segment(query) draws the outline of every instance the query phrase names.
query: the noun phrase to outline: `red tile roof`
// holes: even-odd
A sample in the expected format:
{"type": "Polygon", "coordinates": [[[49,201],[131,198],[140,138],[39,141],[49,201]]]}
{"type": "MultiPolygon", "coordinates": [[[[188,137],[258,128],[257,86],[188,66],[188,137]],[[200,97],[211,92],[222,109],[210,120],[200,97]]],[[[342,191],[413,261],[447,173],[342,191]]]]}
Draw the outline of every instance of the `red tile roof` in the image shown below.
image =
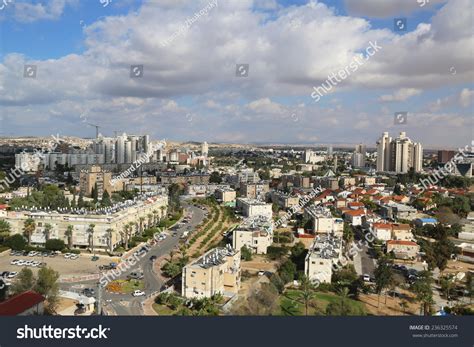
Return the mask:
{"type": "Polygon", "coordinates": [[[44,301],[45,299],[42,295],[37,293],[33,291],[28,291],[16,295],[1,303],[0,304],[0,316],[13,316],[18,315],[29,309],[34,306],[44,301]]]}
{"type": "Polygon", "coordinates": [[[354,217],[356,216],[360,216],[365,215],[365,212],[363,210],[359,209],[357,210],[350,210],[343,213],[346,214],[347,214],[354,217]]]}

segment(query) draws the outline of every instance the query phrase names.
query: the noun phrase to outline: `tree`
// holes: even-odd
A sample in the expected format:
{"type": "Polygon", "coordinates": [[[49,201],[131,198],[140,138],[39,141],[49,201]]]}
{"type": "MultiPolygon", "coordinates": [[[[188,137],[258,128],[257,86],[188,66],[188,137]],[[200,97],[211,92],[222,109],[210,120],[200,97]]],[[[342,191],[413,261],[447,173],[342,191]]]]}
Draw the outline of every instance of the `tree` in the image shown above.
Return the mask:
{"type": "Polygon", "coordinates": [[[13,293],[16,294],[22,293],[26,291],[31,290],[35,284],[35,279],[32,270],[26,267],[24,267],[19,273],[15,282],[14,283],[11,288],[13,293]]]}
{"type": "Polygon", "coordinates": [[[68,225],[66,230],[65,233],[66,238],[67,236],[68,244],[68,248],[71,249],[72,249],[73,245],[73,236],[74,226],[72,225],[68,225]]]}
{"type": "Polygon", "coordinates": [[[65,244],[63,240],[57,239],[50,239],[45,242],[45,247],[47,250],[56,251],[61,251],[65,248],[65,244]]]}
{"type": "Polygon", "coordinates": [[[24,234],[27,238],[28,242],[28,246],[32,245],[31,244],[31,237],[33,233],[36,228],[36,226],[35,221],[31,218],[29,218],[25,220],[23,230],[24,230],[24,234]]]}
{"type": "Polygon", "coordinates": [[[303,303],[305,307],[305,315],[308,316],[308,312],[309,306],[313,301],[316,297],[315,288],[314,286],[306,275],[305,275],[301,278],[300,285],[300,289],[298,293],[298,297],[303,303]]]}
{"type": "Polygon", "coordinates": [[[375,282],[376,286],[376,291],[378,295],[378,303],[377,307],[379,306],[380,298],[381,293],[392,285],[393,281],[393,276],[392,261],[388,257],[384,256],[384,257],[380,258],[377,265],[376,269],[374,270],[375,282]]]}
{"type": "Polygon", "coordinates": [[[18,234],[15,234],[5,240],[5,246],[6,246],[14,250],[24,250],[27,244],[26,240],[25,239],[22,235],[18,234]]]}
{"type": "Polygon", "coordinates": [[[474,290],[474,277],[473,277],[471,272],[468,271],[466,275],[466,290],[468,294],[470,305],[472,302],[472,298],[474,290]]]}
{"type": "Polygon", "coordinates": [[[106,230],[107,234],[107,240],[110,254],[111,253],[113,252],[113,250],[112,235],[114,230],[111,228],[109,228],[106,230]]]}
{"type": "Polygon", "coordinates": [[[46,297],[48,304],[48,308],[51,312],[55,312],[58,304],[58,300],[59,284],[56,282],[59,278],[59,273],[51,268],[49,267],[42,267],[38,272],[38,276],[34,290],[39,293],[46,297]]]}
{"type": "Polygon", "coordinates": [[[290,260],[286,260],[280,267],[278,271],[278,273],[280,277],[285,284],[290,282],[294,280],[296,275],[297,270],[296,265],[290,260]]]}
{"type": "Polygon", "coordinates": [[[105,190],[102,196],[101,202],[101,206],[106,207],[108,207],[112,205],[111,198],[110,200],[110,195],[107,190],[105,190]]]}
{"type": "Polygon", "coordinates": [[[8,236],[9,236],[11,229],[10,223],[2,219],[0,219],[0,241],[4,241],[2,240],[8,236]]]}
{"type": "Polygon", "coordinates": [[[412,291],[416,294],[416,298],[420,303],[420,314],[427,315],[430,311],[431,304],[434,302],[433,299],[432,283],[433,281],[431,272],[427,271],[421,271],[418,278],[411,287],[412,291]]]}
{"type": "Polygon", "coordinates": [[[252,253],[250,249],[245,245],[241,248],[241,259],[247,261],[253,260],[252,259],[252,253]]]}
{"type": "Polygon", "coordinates": [[[89,236],[89,247],[90,247],[92,252],[94,252],[94,231],[95,233],[94,227],[95,229],[95,224],[89,224],[88,231],[87,229],[89,236]]]}
{"type": "Polygon", "coordinates": [[[141,216],[139,218],[139,225],[140,235],[143,235],[143,224],[145,220],[145,217],[141,216]]]}
{"type": "Polygon", "coordinates": [[[220,184],[222,182],[222,178],[219,173],[220,172],[214,171],[213,171],[210,176],[209,181],[211,183],[215,183],[220,184]]]}
{"type": "Polygon", "coordinates": [[[77,208],[84,208],[85,206],[84,197],[82,192],[82,190],[79,194],[77,206],[79,207],[77,208]]]}
{"type": "Polygon", "coordinates": [[[53,228],[51,224],[47,223],[45,223],[44,228],[44,232],[46,243],[49,240],[52,228],[53,228]]]}
{"type": "Polygon", "coordinates": [[[449,306],[450,296],[450,292],[455,286],[455,280],[453,276],[452,276],[446,275],[448,276],[443,276],[439,278],[441,288],[445,295],[449,306]]]}
{"type": "Polygon", "coordinates": [[[248,305],[247,309],[249,314],[254,315],[268,315],[275,311],[275,308],[278,307],[278,292],[274,286],[270,283],[263,283],[259,289],[255,290],[249,295],[248,300],[248,305]]]}

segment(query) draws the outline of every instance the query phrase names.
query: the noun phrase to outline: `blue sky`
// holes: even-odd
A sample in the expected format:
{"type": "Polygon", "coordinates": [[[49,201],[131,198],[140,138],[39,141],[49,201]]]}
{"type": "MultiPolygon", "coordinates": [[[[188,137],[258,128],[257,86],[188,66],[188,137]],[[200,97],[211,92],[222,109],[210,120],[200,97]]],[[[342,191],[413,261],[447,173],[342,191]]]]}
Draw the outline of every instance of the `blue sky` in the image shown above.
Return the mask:
{"type": "Polygon", "coordinates": [[[414,0],[277,0],[220,0],[213,6],[209,0],[155,0],[151,1],[113,0],[105,7],[106,0],[13,0],[0,13],[0,122],[3,134],[48,136],[51,132],[90,137],[93,129],[84,125],[84,119],[101,125],[105,135],[111,135],[114,130],[149,133],[154,137],[165,137],[170,139],[227,142],[374,143],[382,131],[406,131],[412,139],[430,146],[456,147],[469,143],[473,137],[472,106],[474,66],[470,61],[473,52],[472,17],[472,3],[468,0],[432,0],[422,6],[414,0]],[[310,95],[332,73],[343,69],[374,40],[384,47],[361,67],[316,101],[310,95]],[[393,125],[393,114],[399,111],[410,112],[407,126],[393,125]],[[207,9],[188,29],[174,36],[186,20],[202,9],[207,9]],[[142,64],[145,72],[142,79],[131,79],[129,69],[131,64],[142,64]],[[249,77],[237,77],[235,70],[238,63],[250,63],[249,77]],[[394,32],[394,18],[407,18],[407,31],[394,32]],[[24,64],[36,65],[36,79],[24,79],[24,64]],[[165,47],[162,40],[172,40],[165,47]]]}

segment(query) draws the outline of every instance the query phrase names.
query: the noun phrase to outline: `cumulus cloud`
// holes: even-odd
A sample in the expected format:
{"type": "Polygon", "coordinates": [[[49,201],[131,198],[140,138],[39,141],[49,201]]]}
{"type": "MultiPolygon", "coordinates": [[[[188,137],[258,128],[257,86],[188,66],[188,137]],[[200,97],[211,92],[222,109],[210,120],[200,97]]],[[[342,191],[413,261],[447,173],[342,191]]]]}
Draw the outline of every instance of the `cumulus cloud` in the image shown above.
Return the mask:
{"type": "Polygon", "coordinates": [[[31,1],[14,1],[12,2],[14,9],[14,16],[17,21],[25,23],[29,23],[34,22],[40,20],[55,20],[59,18],[62,14],[66,5],[76,5],[78,2],[78,0],[45,0],[39,2],[31,3],[31,1]]]}
{"type": "Polygon", "coordinates": [[[404,101],[408,99],[413,96],[419,95],[422,91],[420,89],[412,88],[402,88],[393,93],[394,94],[383,95],[378,99],[383,102],[404,101]]]}
{"type": "MultiPolygon", "coordinates": [[[[410,97],[441,87],[462,89],[474,76],[470,53],[474,48],[474,38],[465,32],[470,26],[469,16],[464,15],[470,7],[469,0],[451,0],[434,15],[431,23],[422,23],[413,31],[398,36],[390,30],[373,28],[369,20],[350,16],[343,16],[321,2],[311,1],[304,5],[285,8],[275,7],[274,1],[220,1],[218,6],[195,22],[191,28],[165,47],[159,44],[174,33],[184,21],[209,3],[205,0],[186,2],[187,6],[165,0],[143,2],[140,8],[125,15],[104,17],[84,29],[84,53],[66,55],[57,59],[33,60],[16,53],[6,54],[0,64],[0,92],[0,103],[4,110],[4,121],[8,126],[21,128],[24,133],[43,127],[88,132],[92,129],[76,127],[84,105],[90,106],[89,118],[109,129],[124,130],[128,127],[153,132],[155,136],[171,138],[164,131],[185,126],[181,137],[234,139],[288,141],[304,134],[324,140],[357,137],[357,141],[373,138],[391,122],[392,109],[383,117],[369,111],[355,101],[354,108],[367,114],[356,119],[352,118],[352,109],[340,103],[330,108],[314,104],[310,96],[313,87],[321,84],[331,72],[337,72],[356,58],[361,58],[370,41],[379,43],[383,48],[355,73],[334,88],[333,95],[344,101],[338,93],[356,93],[363,89],[381,101],[407,101],[410,97]],[[36,79],[23,79],[23,64],[35,64],[38,68],[36,79]],[[250,64],[249,77],[236,77],[236,64],[245,63],[250,64]],[[130,78],[131,64],[145,65],[142,78],[130,78]],[[25,120],[42,113],[40,122],[25,120]],[[382,89],[395,90],[392,94],[379,95],[382,89]],[[271,13],[254,9],[258,6],[271,9],[271,13]],[[450,74],[450,66],[456,66],[457,75],[450,74]],[[353,135],[347,128],[359,130],[353,135]]],[[[472,91],[467,90],[459,103],[466,106],[472,91]]]]}

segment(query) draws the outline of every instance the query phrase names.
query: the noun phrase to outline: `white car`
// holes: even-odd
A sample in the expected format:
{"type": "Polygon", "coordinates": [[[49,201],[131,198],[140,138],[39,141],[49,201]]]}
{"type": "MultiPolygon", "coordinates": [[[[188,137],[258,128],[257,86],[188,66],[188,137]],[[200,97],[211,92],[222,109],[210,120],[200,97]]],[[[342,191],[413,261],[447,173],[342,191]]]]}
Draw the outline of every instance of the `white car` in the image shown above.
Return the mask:
{"type": "Polygon", "coordinates": [[[132,296],[137,297],[141,296],[145,296],[145,292],[140,290],[135,290],[132,294],[132,296]]]}
{"type": "Polygon", "coordinates": [[[13,265],[18,265],[18,262],[21,260],[15,259],[11,261],[10,264],[13,265]]]}
{"type": "Polygon", "coordinates": [[[29,260],[27,261],[25,261],[24,265],[27,266],[32,266],[33,265],[33,261],[29,260]]]}
{"type": "Polygon", "coordinates": [[[369,274],[364,274],[363,277],[363,281],[366,282],[370,282],[371,280],[371,278],[369,274]]]}
{"type": "Polygon", "coordinates": [[[34,251],[30,251],[28,254],[29,258],[30,257],[36,256],[38,252],[34,251]]]}
{"type": "Polygon", "coordinates": [[[32,261],[32,266],[37,267],[40,265],[40,262],[35,260],[36,261],[32,261]]]}
{"type": "Polygon", "coordinates": [[[16,265],[21,266],[25,265],[26,261],[25,263],[25,260],[19,260],[16,264],[16,265]]]}
{"type": "Polygon", "coordinates": [[[65,259],[68,259],[72,256],[74,255],[71,253],[65,253],[64,256],[65,259]]]}
{"type": "Polygon", "coordinates": [[[75,254],[70,254],[72,255],[68,258],[72,260],[76,260],[80,257],[79,256],[75,254]]]}

